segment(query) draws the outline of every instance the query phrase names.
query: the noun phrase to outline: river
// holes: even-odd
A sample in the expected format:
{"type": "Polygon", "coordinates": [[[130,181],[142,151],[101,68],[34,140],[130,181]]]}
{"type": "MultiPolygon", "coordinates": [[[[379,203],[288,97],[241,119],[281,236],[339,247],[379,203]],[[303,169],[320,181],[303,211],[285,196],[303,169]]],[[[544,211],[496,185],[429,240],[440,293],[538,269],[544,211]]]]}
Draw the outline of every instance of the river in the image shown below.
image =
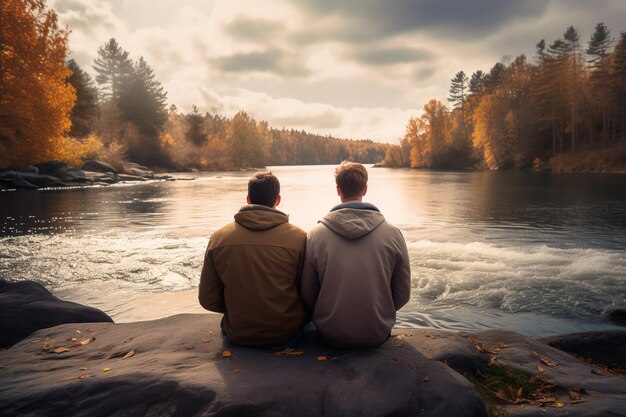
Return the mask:
{"type": "MultiPolygon", "coordinates": [[[[605,318],[607,310],[626,307],[626,175],[618,174],[506,172],[442,172],[401,169],[371,168],[367,201],[377,205],[388,221],[402,229],[410,252],[412,272],[412,300],[399,312],[399,325],[467,330],[490,328],[505,328],[536,336],[587,330],[619,328],[605,318]]],[[[204,250],[212,232],[233,219],[233,215],[245,202],[247,179],[252,172],[216,172],[172,175],[179,178],[194,176],[195,180],[52,190],[0,192],[0,275],[13,280],[36,279],[61,298],[96,306],[120,322],[151,319],[177,313],[203,311],[197,304],[196,293],[204,250]]],[[[280,209],[289,214],[291,221],[308,231],[338,200],[335,190],[332,166],[269,167],[280,179],[283,191],[280,209]]]]}

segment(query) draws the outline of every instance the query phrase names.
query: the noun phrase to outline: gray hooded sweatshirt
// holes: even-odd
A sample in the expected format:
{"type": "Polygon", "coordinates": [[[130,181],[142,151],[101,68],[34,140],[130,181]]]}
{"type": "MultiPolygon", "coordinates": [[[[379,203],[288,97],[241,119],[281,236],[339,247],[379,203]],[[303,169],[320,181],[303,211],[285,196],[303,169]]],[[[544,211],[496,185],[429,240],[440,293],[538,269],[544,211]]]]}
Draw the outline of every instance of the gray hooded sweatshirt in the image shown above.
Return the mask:
{"type": "Polygon", "coordinates": [[[397,311],[408,302],[411,290],[409,257],[405,241],[399,229],[385,221],[384,216],[370,203],[348,203],[339,206],[328,214],[308,233],[305,262],[301,285],[301,294],[308,309],[313,312],[312,320],[325,342],[338,347],[372,347],[383,344],[395,323],[397,311]]]}

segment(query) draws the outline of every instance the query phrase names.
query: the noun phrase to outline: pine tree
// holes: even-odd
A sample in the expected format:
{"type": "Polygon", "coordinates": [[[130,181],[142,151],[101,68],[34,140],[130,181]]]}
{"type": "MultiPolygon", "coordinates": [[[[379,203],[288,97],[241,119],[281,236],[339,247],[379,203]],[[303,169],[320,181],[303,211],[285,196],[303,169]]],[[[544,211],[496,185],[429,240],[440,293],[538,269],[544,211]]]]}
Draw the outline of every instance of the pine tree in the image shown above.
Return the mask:
{"type": "Polygon", "coordinates": [[[482,70],[476,70],[472,75],[469,82],[469,93],[474,95],[478,95],[482,93],[484,86],[484,81],[485,75],[482,70]]]}
{"type": "Polygon", "coordinates": [[[603,147],[609,140],[609,116],[608,101],[609,92],[608,88],[609,74],[608,70],[610,53],[611,46],[614,40],[611,36],[610,31],[604,23],[598,23],[588,45],[586,52],[588,57],[587,61],[592,71],[590,80],[597,97],[597,104],[602,114],[602,123],[601,134],[603,147]]]}
{"type": "Polygon", "coordinates": [[[71,58],[68,62],[68,67],[72,72],[67,81],[72,85],[76,91],[76,102],[72,110],[71,117],[72,126],[69,132],[70,137],[83,138],[89,135],[92,131],[98,111],[97,103],[98,93],[93,81],[89,74],[82,70],[78,64],[71,58]]]}
{"type": "Polygon", "coordinates": [[[93,69],[96,73],[96,81],[100,86],[100,92],[102,100],[111,99],[117,103],[125,84],[128,82],[134,71],[132,62],[129,57],[129,53],[122,48],[117,42],[115,38],[111,38],[108,42],[99,48],[97,58],[94,60],[93,69]]]}

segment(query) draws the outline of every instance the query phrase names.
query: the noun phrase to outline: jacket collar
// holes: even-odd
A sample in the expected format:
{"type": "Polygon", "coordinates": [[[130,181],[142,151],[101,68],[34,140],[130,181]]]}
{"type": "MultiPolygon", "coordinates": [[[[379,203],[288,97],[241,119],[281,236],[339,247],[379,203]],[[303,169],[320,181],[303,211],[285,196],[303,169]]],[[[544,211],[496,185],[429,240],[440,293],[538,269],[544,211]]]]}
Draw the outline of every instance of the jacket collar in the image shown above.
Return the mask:
{"type": "Polygon", "coordinates": [[[338,210],[350,208],[351,209],[356,209],[371,210],[379,212],[381,211],[377,207],[370,203],[355,201],[347,202],[337,205],[330,210],[331,213],[338,210]]]}

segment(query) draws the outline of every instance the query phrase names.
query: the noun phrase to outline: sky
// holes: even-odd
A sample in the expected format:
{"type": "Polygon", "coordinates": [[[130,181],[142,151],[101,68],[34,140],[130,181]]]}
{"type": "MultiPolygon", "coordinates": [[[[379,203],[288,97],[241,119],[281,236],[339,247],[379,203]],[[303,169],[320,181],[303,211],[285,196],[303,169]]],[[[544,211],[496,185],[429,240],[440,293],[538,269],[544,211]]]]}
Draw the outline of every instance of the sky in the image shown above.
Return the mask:
{"type": "Polygon", "coordinates": [[[299,129],[324,135],[396,143],[402,136],[409,117],[419,115],[424,104],[431,98],[446,101],[451,78],[461,69],[468,75],[477,70],[488,71],[494,64],[525,53],[531,59],[538,41],[545,38],[548,44],[561,37],[567,26],[574,25],[586,45],[597,23],[604,22],[616,37],[626,29],[626,0],[194,0],[49,0],[49,5],[58,13],[60,22],[71,29],[69,44],[70,54],[82,68],[93,74],[91,67],[99,47],[113,37],[136,59],[144,56],[168,92],[168,104],[175,104],[180,111],[189,112],[194,104],[203,112],[218,113],[229,117],[242,110],[276,128],[299,129]]]}

